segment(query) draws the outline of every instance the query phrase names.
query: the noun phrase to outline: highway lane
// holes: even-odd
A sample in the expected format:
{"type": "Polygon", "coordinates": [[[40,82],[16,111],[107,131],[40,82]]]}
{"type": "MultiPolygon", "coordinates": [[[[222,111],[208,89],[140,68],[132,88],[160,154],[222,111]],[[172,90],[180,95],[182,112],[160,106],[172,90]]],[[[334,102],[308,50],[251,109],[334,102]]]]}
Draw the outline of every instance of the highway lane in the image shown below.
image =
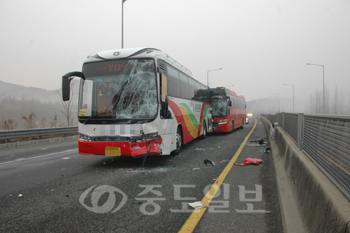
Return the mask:
{"type": "MultiPolygon", "coordinates": [[[[206,186],[211,185],[221,173],[253,127],[252,123],[230,134],[211,134],[204,140],[196,140],[184,146],[180,155],[176,156],[151,157],[147,159],[144,169],[140,169],[142,159],[118,157],[84,156],[77,154],[76,142],[66,142],[44,145],[34,145],[27,148],[1,149],[0,164],[0,202],[0,227],[6,231],[49,231],[53,232],[62,231],[76,232],[97,231],[132,232],[178,232],[189,217],[193,210],[186,203],[203,199],[206,186]],[[216,166],[204,165],[205,158],[215,162],[216,166]],[[102,208],[107,201],[111,201],[106,204],[106,208],[102,208]],[[19,161],[18,158],[27,158],[19,161]],[[95,200],[95,204],[90,201],[95,200]]],[[[279,206],[272,164],[265,161],[264,165],[249,167],[233,167],[226,181],[231,192],[228,198],[230,208],[228,213],[211,214],[207,211],[195,230],[199,232],[215,232],[211,227],[216,226],[216,230],[231,232],[238,228],[244,232],[245,222],[249,222],[253,216],[255,226],[262,231],[255,232],[279,232],[282,228],[279,212],[279,206]],[[257,184],[263,187],[260,209],[272,210],[272,214],[246,214],[236,215],[234,207],[238,203],[238,184],[246,186],[251,189],[257,184]],[[232,217],[235,221],[232,225],[232,217]]],[[[264,156],[259,152],[262,148],[246,146],[241,153],[248,156],[253,150],[257,157],[264,156]]],[[[258,126],[253,135],[264,135],[262,125],[258,126]]]]}

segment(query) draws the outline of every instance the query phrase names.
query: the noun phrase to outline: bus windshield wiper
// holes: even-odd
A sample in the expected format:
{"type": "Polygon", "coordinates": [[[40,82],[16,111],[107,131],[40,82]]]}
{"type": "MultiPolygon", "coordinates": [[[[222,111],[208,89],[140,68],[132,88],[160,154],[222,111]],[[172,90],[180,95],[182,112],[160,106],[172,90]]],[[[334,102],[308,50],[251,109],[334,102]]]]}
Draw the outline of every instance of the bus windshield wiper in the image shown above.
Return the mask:
{"type": "Polygon", "coordinates": [[[84,125],[90,120],[101,115],[110,113],[112,112],[101,112],[103,113],[99,113],[91,116],[87,119],[86,120],[84,123],[84,125]]]}
{"type": "Polygon", "coordinates": [[[127,123],[130,124],[141,124],[146,123],[152,120],[150,119],[135,119],[133,120],[128,120],[127,123]]]}

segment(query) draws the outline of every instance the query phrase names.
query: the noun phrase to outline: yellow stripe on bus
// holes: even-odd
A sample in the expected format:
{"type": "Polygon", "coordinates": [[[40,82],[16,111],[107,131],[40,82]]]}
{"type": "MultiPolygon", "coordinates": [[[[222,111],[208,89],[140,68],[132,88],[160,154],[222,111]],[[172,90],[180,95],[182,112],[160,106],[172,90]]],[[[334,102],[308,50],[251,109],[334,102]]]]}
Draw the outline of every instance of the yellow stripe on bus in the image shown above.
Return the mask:
{"type": "Polygon", "coordinates": [[[191,120],[187,111],[184,107],[180,105],[179,107],[181,111],[185,121],[185,123],[191,135],[195,138],[197,137],[198,130],[196,129],[191,120]]]}

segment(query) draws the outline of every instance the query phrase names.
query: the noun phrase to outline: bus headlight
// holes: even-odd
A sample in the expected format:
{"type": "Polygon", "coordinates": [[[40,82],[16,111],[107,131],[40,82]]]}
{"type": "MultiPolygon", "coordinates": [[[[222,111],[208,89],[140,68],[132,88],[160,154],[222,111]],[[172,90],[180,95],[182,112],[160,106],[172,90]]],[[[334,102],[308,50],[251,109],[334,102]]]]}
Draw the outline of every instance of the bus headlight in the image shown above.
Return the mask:
{"type": "Polygon", "coordinates": [[[80,140],[87,141],[92,141],[91,137],[88,136],[83,134],[80,134],[79,137],[80,140]]]}
{"type": "Polygon", "coordinates": [[[149,133],[151,134],[146,134],[144,135],[146,140],[151,140],[157,137],[158,135],[158,133],[149,133]]]}
{"type": "Polygon", "coordinates": [[[149,134],[143,134],[139,136],[133,137],[132,136],[131,141],[145,141],[152,140],[156,138],[158,138],[158,133],[151,133],[149,134]]]}
{"type": "Polygon", "coordinates": [[[224,120],[220,120],[219,123],[220,124],[226,124],[227,123],[227,119],[222,119],[224,120]]]}

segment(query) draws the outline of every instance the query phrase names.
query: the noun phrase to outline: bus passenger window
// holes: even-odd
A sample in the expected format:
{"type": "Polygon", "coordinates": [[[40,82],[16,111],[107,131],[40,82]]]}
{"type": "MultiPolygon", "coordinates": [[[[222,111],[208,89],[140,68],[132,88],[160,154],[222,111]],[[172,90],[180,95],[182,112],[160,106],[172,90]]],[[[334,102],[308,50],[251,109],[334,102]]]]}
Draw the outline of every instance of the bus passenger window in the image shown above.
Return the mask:
{"type": "Polygon", "coordinates": [[[168,92],[170,96],[179,97],[181,97],[180,86],[179,75],[178,71],[177,71],[169,66],[167,67],[168,73],[168,92]]]}

